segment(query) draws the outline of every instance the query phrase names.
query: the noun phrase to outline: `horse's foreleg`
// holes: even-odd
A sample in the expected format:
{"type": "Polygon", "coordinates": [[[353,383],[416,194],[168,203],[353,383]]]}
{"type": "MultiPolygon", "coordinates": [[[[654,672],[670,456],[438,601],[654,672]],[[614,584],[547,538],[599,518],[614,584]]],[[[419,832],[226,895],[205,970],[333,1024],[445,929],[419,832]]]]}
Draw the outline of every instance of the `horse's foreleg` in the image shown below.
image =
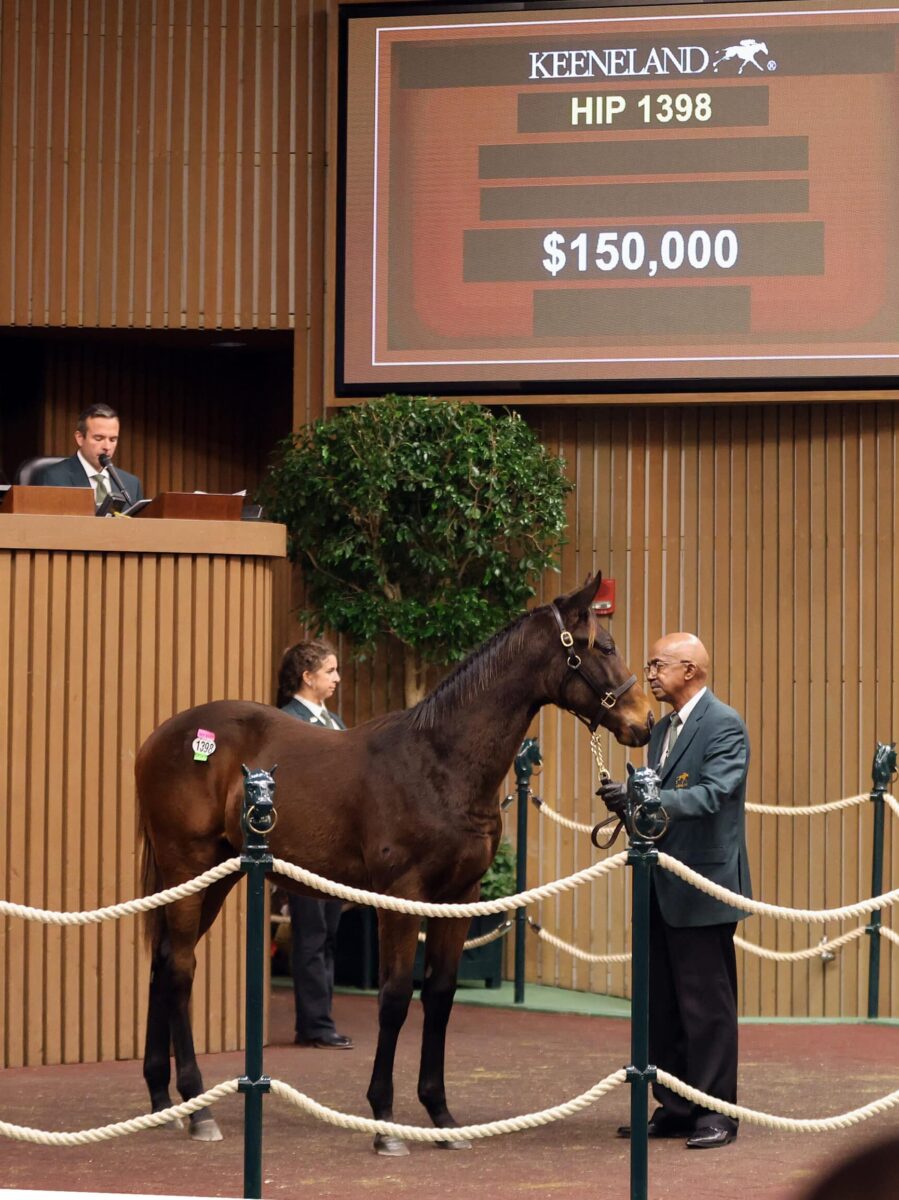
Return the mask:
{"type": "MultiPolygon", "coordinates": [[[[437,1128],[453,1128],[458,1125],[447,1108],[445,1084],[445,1054],[446,1032],[455,994],[458,965],[470,922],[465,918],[429,920],[426,948],[426,970],[421,995],[424,1012],[424,1021],[418,1091],[419,1098],[437,1128]]],[[[470,1142],[448,1141],[436,1144],[444,1148],[470,1149],[470,1142]]]]}
{"type": "MultiPolygon", "coordinates": [[[[375,1120],[393,1120],[393,1077],[396,1047],[400,1031],[406,1019],[413,988],[413,971],[419,921],[416,917],[380,911],[379,916],[379,1032],[376,1054],[367,1095],[375,1120]]],[[[374,1141],[374,1149],[381,1155],[398,1156],[408,1154],[408,1149],[402,1140],[393,1136],[377,1134],[374,1141]]]]}

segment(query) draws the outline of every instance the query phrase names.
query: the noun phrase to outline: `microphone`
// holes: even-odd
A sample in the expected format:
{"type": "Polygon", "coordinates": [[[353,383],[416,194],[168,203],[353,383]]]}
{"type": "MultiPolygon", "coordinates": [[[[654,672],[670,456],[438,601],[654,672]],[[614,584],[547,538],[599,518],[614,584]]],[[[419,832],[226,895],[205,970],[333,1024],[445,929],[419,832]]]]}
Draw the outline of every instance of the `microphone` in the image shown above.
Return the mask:
{"type": "Polygon", "coordinates": [[[113,481],[129,506],[132,504],[132,500],[127,491],[110,457],[106,453],[101,453],[98,457],[101,466],[108,471],[113,481]]]}

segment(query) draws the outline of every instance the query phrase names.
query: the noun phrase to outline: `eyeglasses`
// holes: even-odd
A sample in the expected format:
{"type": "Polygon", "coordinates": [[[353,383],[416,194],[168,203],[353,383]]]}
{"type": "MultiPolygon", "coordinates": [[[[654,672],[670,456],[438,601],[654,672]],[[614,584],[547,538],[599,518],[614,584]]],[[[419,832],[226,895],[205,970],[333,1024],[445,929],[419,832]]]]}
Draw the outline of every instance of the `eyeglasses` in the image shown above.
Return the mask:
{"type": "Polygon", "coordinates": [[[690,660],[665,660],[655,659],[644,664],[643,671],[644,675],[647,679],[657,675],[662,671],[674,665],[694,665],[690,660]]]}

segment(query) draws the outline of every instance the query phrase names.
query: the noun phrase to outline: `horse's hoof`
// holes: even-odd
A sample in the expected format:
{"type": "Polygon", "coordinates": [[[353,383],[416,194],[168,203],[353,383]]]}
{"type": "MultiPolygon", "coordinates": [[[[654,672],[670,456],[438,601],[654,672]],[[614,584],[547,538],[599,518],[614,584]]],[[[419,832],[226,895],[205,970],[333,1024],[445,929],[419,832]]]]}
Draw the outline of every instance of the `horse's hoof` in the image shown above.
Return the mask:
{"type": "Polygon", "coordinates": [[[378,1134],[375,1138],[373,1143],[375,1152],[381,1156],[399,1157],[408,1156],[410,1152],[406,1143],[397,1137],[378,1134]]]}
{"type": "Polygon", "coordinates": [[[217,1123],[212,1117],[191,1123],[190,1134],[190,1139],[205,1142],[217,1142],[223,1140],[223,1136],[217,1123]]]}
{"type": "Polygon", "coordinates": [[[448,1150],[468,1150],[472,1149],[472,1144],[469,1140],[459,1139],[461,1140],[443,1141],[438,1141],[433,1144],[439,1149],[448,1150]]]}
{"type": "MultiPolygon", "coordinates": [[[[180,1132],[184,1131],[186,1127],[186,1122],[184,1118],[178,1117],[172,1117],[163,1124],[158,1127],[160,1128],[180,1132]]],[[[165,1103],[161,1102],[151,1110],[153,1114],[163,1111],[171,1106],[171,1100],[167,1098],[165,1103]]]]}

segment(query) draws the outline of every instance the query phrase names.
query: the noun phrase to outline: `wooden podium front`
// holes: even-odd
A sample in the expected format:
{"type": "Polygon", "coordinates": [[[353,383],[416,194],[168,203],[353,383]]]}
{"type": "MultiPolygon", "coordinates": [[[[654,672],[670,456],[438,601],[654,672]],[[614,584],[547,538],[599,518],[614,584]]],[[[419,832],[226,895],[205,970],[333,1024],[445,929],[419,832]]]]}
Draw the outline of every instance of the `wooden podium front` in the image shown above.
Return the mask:
{"type": "Polygon", "coordinates": [[[14,485],[9,488],[0,507],[0,514],[22,514],[52,516],[95,516],[95,499],[93,490],[89,487],[65,487],[22,485],[14,485]]]}
{"type": "MultiPolygon", "coordinates": [[[[278,524],[242,521],[97,519],[93,516],[8,515],[0,512],[0,628],[0,677],[6,690],[0,733],[0,759],[7,765],[0,795],[0,819],[6,850],[0,864],[0,899],[67,912],[88,909],[141,896],[133,771],[136,752],[150,732],[175,712],[214,698],[241,698],[271,703],[273,565],[286,554],[286,530],[278,524]]],[[[3,1067],[141,1057],[149,967],[139,917],[65,930],[9,918],[0,925],[0,1048],[3,1067]]],[[[200,1053],[239,1048],[243,1038],[243,894],[236,887],[210,936],[200,944],[193,1003],[195,1036],[200,1053]]]]}
{"type": "Polygon", "coordinates": [[[240,520],[244,497],[230,494],[165,492],[156,496],[134,516],[141,518],[184,519],[206,520],[240,520]]]}

